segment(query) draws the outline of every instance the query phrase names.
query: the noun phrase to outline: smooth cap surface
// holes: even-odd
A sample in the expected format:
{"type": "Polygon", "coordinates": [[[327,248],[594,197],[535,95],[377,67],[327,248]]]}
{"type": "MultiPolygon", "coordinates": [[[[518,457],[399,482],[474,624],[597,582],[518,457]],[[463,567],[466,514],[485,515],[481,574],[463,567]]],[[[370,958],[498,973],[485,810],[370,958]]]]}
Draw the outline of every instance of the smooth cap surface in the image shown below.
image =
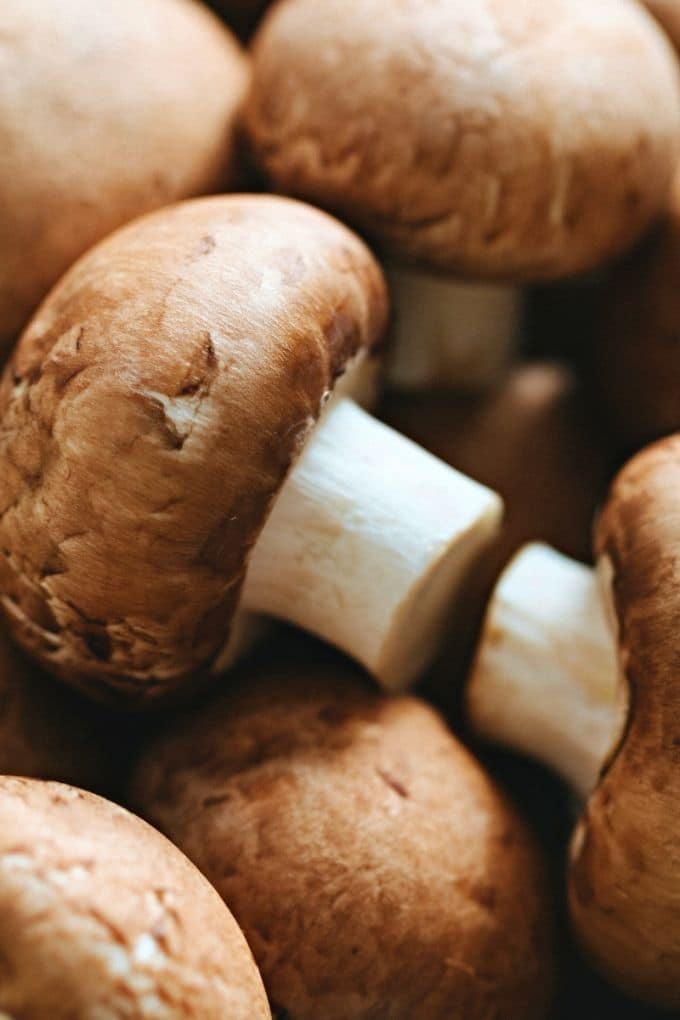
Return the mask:
{"type": "Polygon", "coordinates": [[[267,14],[254,42],[254,79],[245,118],[255,154],[277,188],[329,208],[370,233],[391,252],[431,266],[464,275],[516,279],[552,278],[592,267],[630,245],[664,204],[680,141],[680,95],[677,64],[668,41],[645,10],[631,0],[413,0],[387,4],[378,0],[282,0],[267,14]]]}
{"type": "Polygon", "coordinates": [[[9,345],[50,287],[77,257],[111,230],[145,212],[177,200],[233,185],[237,120],[248,84],[250,66],[233,36],[202,4],[183,0],[85,0],[2,0],[0,27],[0,344],[9,345]]]}

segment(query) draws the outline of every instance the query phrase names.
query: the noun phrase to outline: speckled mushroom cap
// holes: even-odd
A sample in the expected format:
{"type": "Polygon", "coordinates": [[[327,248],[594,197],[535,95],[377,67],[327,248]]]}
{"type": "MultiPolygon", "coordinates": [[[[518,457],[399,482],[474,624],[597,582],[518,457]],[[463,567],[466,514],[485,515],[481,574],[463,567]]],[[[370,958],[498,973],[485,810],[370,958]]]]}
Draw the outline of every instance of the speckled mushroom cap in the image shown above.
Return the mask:
{"type": "Polygon", "coordinates": [[[238,600],[248,556],[288,470],[309,435],[325,399],[348,362],[380,339],[385,324],[386,296],[382,274],[367,248],[347,229],[323,213],[293,201],[265,196],[233,196],[196,200],[149,215],[108,238],[77,263],[53,291],[26,329],[0,386],[0,600],[20,642],[52,670],[96,696],[115,693],[134,702],[160,696],[196,679],[194,672],[210,665],[223,647],[238,600]]]}
{"type": "Polygon", "coordinates": [[[627,728],[605,776],[591,797],[572,841],[570,876],[570,910],[580,940],[596,963],[617,985],[650,1002],[680,1010],[680,690],[678,686],[680,650],[680,434],[648,448],[628,463],[615,482],[597,528],[597,554],[612,572],[613,608],[618,622],[621,670],[631,695],[627,728]]]}
{"type": "Polygon", "coordinates": [[[118,751],[121,740],[120,731],[112,738],[110,720],[82,697],[46,677],[8,638],[3,626],[0,630],[0,774],[30,776],[72,783],[101,792],[107,790],[114,777],[114,752],[118,751]]]}
{"type": "Polygon", "coordinates": [[[660,23],[670,37],[677,49],[680,49],[680,0],[643,0],[644,4],[660,23]]]}
{"type": "Polygon", "coordinates": [[[255,154],[278,188],[330,208],[366,230],[392,253],[456,273],[511,279],[550,278],[587,269],[628,246],[663,206],[680,141],[680,98],[677,63],[668,41],[644,10],[630,0],[415,0],[386,4],[381,0],[281,0],[265,18],[254,43],[254,79],[245,119],[255,154]]]}
{"type": "Polygon", "coordinates": [[[1,777],[0,788],[0,1015],[35,1020],[93,1020],[110,1016],[125,1020],[264,1020],[271,1017],[260,977],[241,931],[215,891],[177,849],[139,819],[111,803],[66,785],[1,777]]]}
{"type": "Polygon", "coordinates": [[[237,119],[248,83],[249,66],[233,35],[201,4],[186,0],[97,0],[95,8],[90,0],[3,0],[1,18],[0,89],[0,344],[14,339],[48,289],[79,255],[113,229],[147,211],[186,197],[229,187],[234,179],[237,119]]]}
{"type": "Polygon", "coordinates": [[[525,829],[472,757],[450,734],[437,713],[415,698],[386,698],[365,687],[346,663],[311,663],[308,657],[301,665],[264,667],[259,675],[246,672],[234,693],[198,710],[147,747],[133,785],[133,803],[193,859],[231,906],[258,961],[273,1009],[298,1020],[367,1020],[378,1017],[400,1020],[475,1020],[496,1016],[509,1020],[545,1017],[551,984],[551,936],[542,867],[525,829]]]}
{"type": "Polygon", "coordinates": [[[620,439],[633,449],[680,429],[680,232],[680,173],[676,173],[667,214],[659,230],[617,268],[603,291],[592,377],[608,423],[620,439]]]}

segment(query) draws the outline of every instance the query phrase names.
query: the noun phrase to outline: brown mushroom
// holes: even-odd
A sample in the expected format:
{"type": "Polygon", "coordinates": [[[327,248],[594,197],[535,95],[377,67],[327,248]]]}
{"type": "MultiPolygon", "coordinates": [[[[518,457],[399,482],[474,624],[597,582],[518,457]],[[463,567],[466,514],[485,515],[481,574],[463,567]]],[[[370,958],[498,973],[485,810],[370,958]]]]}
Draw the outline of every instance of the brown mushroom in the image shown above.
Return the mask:
{"type": "Polygon", "coordinates": [[[133,781],[133,803],[193,859],[230,905],[252,947],[275,1012],[300,1020],[364,1020],[384,1016],[395,1020],[473,1020],[501,1015],[506,1020],[545,1017],[552,983],[552,940],[543,869],[526,829],[486,775],[431,708],[413,698],[388,698],[368,689],[346,663],[306,658],[299,662],[245,671],[235,691],[184,716],[147,746],[133,781]]]}
{"type": "Polygon", "coordinates": [[[55,779],[103,792],[107,791],[114,777],[114,755],[120,743],[120,732],[114,745],[108,734],[110,722],[90,704],[75,693],[45,677],[8,638],[3,627],[0,631],[0,774],[22,775],[45,779],[55,779]]]}
{"type": "Polygon", "coordinates": [[[180,0],[98,0],[95,8],[90,0],[2,0],[0,58],[0,276],[0,344],[12,341],[49,288],[79,255],[114,228],[147,211],[176,200],[230,186],[234,182],[237,119],[248,83],[248,64],[236,40],[202,4],[180,0]]]}
{"type": "Polygon", "coordinates": [[[559,769],[582,795],[590,795],[570,845],[569,896],[573,925],[582,947],[609,979],[638,998],[670,1008],[680,1009],[680,814],[680,697],[676,680],[680,655],[680,434],[647,448],[627,464],[614,484],[597,527],[596,544],[603,601],[594,574],[540,547],[524,551],[506,572],[493,596],[468,691],[469,714],[480,733],[535,755],[559,769]]]}
{"type": "Polygon", "coordinates": [[[230,624],[238,608],[289,619],[349,652],[389,686],[406,684],[421,672],[446,627],[449,608],[464,571],[494,536],[499,524],[500,499],[367,415],[346,395],[375,375],[375,351],[387,319],[383,276],[367,248],[348,229],[310,206],[269,196],[234,196],[192,201],[145,217],[98,245],[63,278],[28,326],[5,373],[0,392],[0,600],[19,640],[51,670],[93,693],[145,701],[196,681],[196,671],[220,671],[231,657],[230,624]],[[336,379],[345,375],[328,404],[336,379]]]}
{"type": "Polygon", "coordinates": [[[634,448],[680,429],[680,171],[675,178],[670,205],[661,229],[627,261],[618,268],[603,295],[594,371],[597,394],[612,429],[623,443],[634,448]]]}
{"type": "Polygon", "coordinates": [[[564,276],[591,268],[627,248],[662,209],[677,156],[680,133],[680,97],[676,59],[666,39],[648,14],[629,0],[504,0],[434,0],[386,5],[380,0],[287,0],[272,7],[255,37],[253,84],[245,119],[255,155],[278,189],[327,207],[364,229],[383,245],[387,255],[413,263],[391,271],[396,312],[397,348],[393,377],[398,384],[477,385],[490,381],[504,365],[517,330],[521,303],[516,292],[497,286],[564,276]],[[452,273],[469,280],[462,294],[450,278],[452,273]],[[486,290],[469,281],[496,280],[495,289],[486,290]]]}
{"type": "Polygon", "coordinates": [[[186,1020],[189,1016],[209,1020],[264,1020],[271,1017],[261,979],[241,931],[215,891],[182,854],[149,826],[114,804],[66,785],[0,777],[0,1016],[30,1020],[186,1020]]]}

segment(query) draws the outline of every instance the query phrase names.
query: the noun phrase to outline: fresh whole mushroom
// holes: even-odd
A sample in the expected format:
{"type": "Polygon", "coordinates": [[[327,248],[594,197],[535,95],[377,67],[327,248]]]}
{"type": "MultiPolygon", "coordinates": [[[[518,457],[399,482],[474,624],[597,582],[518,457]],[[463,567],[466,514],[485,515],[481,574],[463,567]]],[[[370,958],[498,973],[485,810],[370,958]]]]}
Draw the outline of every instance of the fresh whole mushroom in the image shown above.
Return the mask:
{"type": "Polygon", "coordinates": [[[500,499],[375,420],[345,396],[375,375],[375,351],[386,321],[386,295],[379,267],[359,238],[325,214],[295,201],[262,195],[197,199],[148,216],[114,234],[77,263],[52,292],[23,335],[0,386],[0,601],[19,641],[51,670],[93,694],[145,702],[197,681],[196,673],[221,670],[233,652],[229,626],[238,608],[283,617],[345,649],[388,686],[402,686],[418,676],[438,643],[463,574],[498,531],[500,499]]]}
{"type": "Polygon", "coordinates": [[[3,0],[0,27],[0,343],[8,347],[51,286],[78,256],[113,229],[143,213],[182,198],[230,187],[234,182],[237,159],[237,120],[249,81],[248,62],[234,37],[202,4],[181,0],[99,0],[94,7],[90,0],[3,0]]]}
{"type": "Polygon", "coordinates": [[[271,1017],[261,979],[241,931],[213,889],[181,853],[144,822],[106,800],[65,785],[0,776],[0,1017],[33,1020],[101,1020],[184,1020],[191,1015],[206,1020],[265,1020],[271,1017]]]}
{"type": "Polygon", "coordinates": [[[345,662],[312,659],[309,653],[300,661],[245,670],[234,691],[183,716],[146,746],[132,782],[132,803],[191,857],[230,905],[254,952],[275,1014],[302,1020],[366,1020],[379,1016],[396,1020],[474,1020],[495,1016],[516,1020],[546,1016],[552,985],[552,937],[543,868],[528,832],[483,771],[426,704],[412,697],[388,698],[368,688],[345,662]]]}
{"type": "Polygon", "coordinates": [[[624,445],[635,448],[680,429],[680,171],[675,177],[668,212],[660,228],[646,243],[618,268],[603,292],[593,370],[597,396],[611,429],[624,445]]]}
{"type": "Polygon", "coordinates": [[[493,380],[505,363],[518,331],[521,305],[517,284],[557,278],[594,267],[627,248],[663,208],[680,139],[680,95],[675,54],[652,18],[631,0],[428,0],[386,5],[380,0],[283,0],[267,13],[253,44],[253,85],[246,109],[246,125],[256,158],[279,190],[308,199],[367,231],[395,261],[389,271],[396,308],[397,351],[392,374],[396,384],[478,386],[493,380]]]}
{"type": "Polygon", "coordinates": [[[677,681],[680,623],[680,434],[648,447],[629,462],[615,481],[597,526],[596,543],[601,592],[595,574],[540,547],[530,548],[519,555],[503,577],[492,599],[467,694],[470,719],[479,733],[539,757],[558,769],[587,800],[570,846],[569,903],[574,928],[585,951],[611,981],[638,998],[672,1009],[680,1009],[680,814],[680,707],[677,681]]]}

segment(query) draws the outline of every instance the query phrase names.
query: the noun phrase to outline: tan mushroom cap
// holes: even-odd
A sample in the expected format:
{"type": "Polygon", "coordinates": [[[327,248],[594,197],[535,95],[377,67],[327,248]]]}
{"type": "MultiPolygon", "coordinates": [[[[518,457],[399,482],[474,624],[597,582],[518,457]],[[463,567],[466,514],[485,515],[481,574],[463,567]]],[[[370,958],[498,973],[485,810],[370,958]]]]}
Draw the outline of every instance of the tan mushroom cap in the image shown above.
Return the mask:
{"type": "Polygon", "coordinates": [[[130,1020],[185,1020],[190,1016],[208,1020],[265,1020],[271,1016],[259,974],[240,929],[213,889],[180,852],[146,824],[110,802],[64,785],[1,777],[0,782],[0,999],[1,1015],[36,1020],[91,1020],[103,1016],[130,1020]]]}
{"type": "Polygon", "coordinates": [[[112,235],[76,264],[49,296],[24,333],[0,386],[0,525],[2,605],[23,645],[55,672],[100,698],[108,692],[142,701],[196,680],[194,671],[211,664],[224,645],[240,593],[248,554],[264,523],[273,500],[314,425],[324,401],[349,360],[381,339],[387,314],[383,276],[369,251],[351,232],[325,214],[296,202],[265,196],[230,196],[195,200],[147,216],[112,235]]]}
{"type": "Polygon", "coordinates": [[[110,719],[106,721],[103,714],[75,693],[46,677],[10,640],[3,626],[0,630],[0,774],[30,776],[43,779],[54,779],[101,791],[107,790],[113,777],[114,765],[111,757],[120,742],[120,734],[114,741],[110,734],[110,719]]]}
{"type": "Polygon", "coordinates": [[[551,278],[585,269],[626,248],[663,207],[680,140],[680,96],[677,65],[669,43],[646,12],[629,0],[427,0],[387,5],[381,0],[283,0],[266,17],[254,43],[254,79],[246,119],[255,154],[278,188],[330,208],[366,230],[395,254],[460,274],[511,279],[551,278]]]}
{"type": "Polygon", "coordinates": [[[249,66],[235,39],[203,5],[185,0],[98,0],[95,11],[90,0],[3,0],[0,70],[0,344],[13,340],[48,289],[79,255],[113,229],[143,213],[179,199],[227,187],[233,184],[237,118],[248,84],[249,66]]]}
{"type": "Polygon", "coordinates": [[[247,673],[235,692],[180,720],[145,751],[133,785],[133,803],[188,854],[222,894],[241,924],[259,965],[274,1010],[299,1020],[368,1020],[379,1016],[399,1020],[473,1020],[500,1015],[506,1020],[545,1017],[552,983],[552,944],[542,865],[522,824],[475,761],[428,706],[413,697],[386,698],[365,687],[346,663],[304,659],[300,665],[266,666],[257,674],[247,673]]]}
{"type": "Polygon", "coordinates": [[[603,402],[610,424],[623,441],[637,447],[680,429],[680,173],[676,173],[670,205],[660,230],[637,252],[616,270],[603,295],[594,373],[600,398],[603,402]]]}
{"type": "Polygon", "coordinates": [[[628,726],[608,771],[588,802],[572,843],[569,892],[572,918],[580,940],[596,963],[617,985],[652,1003],[680,1009],[680,711],[678,675],[680,660],[680,434],[648,448],[627,464],[614,484],[597,529],[597,554],[613,571],[612,592],[619,632],[620,666],[631,694],[628,726]]]}

